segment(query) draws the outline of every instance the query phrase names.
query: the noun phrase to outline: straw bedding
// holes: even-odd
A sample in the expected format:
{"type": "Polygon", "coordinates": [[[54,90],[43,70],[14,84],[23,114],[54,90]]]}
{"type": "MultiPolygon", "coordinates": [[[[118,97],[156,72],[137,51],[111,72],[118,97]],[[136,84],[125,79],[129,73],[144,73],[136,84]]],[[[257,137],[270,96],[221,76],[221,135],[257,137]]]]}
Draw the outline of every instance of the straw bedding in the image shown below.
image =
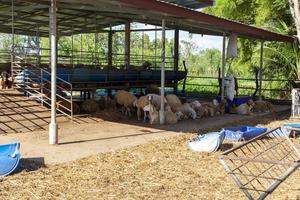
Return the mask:
{"type": "MultiPolygon", "coordinates": [[[[45,167],[32,172],[24,170],[20,173],[4,178],[0,179],[0,199],[116,199],[207,199],[245,199],[244,195],[237,189],[233,182],[225,173],[218,161],[218,157],[219,153],[213,154],[203,154],[193,153],[187,150],[185,142],[194,135],[189,134],[187,135],[153,142],[149,144],[126,149],[116,152],[99,154],[91,157],[59,165],[45,167]]],[[[300,186],[298,183],[300,176],[298,170],[269,199],[300,199],[300,186]]],[[[222,148],[223,151],[233,146],[227,143],[222,148]]],[[[270,126],[275,126],[276,123],[270,126]]]]}

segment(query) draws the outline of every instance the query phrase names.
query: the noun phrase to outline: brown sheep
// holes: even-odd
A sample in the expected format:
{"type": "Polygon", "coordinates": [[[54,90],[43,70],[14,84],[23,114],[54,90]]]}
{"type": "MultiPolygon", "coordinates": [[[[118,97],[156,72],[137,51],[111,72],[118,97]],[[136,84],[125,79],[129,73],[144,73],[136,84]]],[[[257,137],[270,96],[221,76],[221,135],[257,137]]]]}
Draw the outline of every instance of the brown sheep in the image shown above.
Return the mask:
{"type": "Polygon", "coordinates": [[[91,113],[96,113],[99,109],[98,103],[96,101],[92,100],[87,100],[83,102],[80,107],[81,111],[81,112],[90,114],[91,113]]]}
{"type": "MultiPolygon", "coordinates": [[[[57,109],[61,110],[61,111],[66,113],[70,113],[71,107],[71,106],[70,102],[65,101],[63,100],[59,100],[61,101],[57,101],[57,109]]],[[[72,103],[73,111],[73,115],[81,114],[80,113],[80,108],[78,104],[74,102],[72,103]]]]}
{"type": "Polygon", "coordinates": [[[130,93],[126,91],[122,90],[120,90],[116,92],[115,99],[117,104],[122,106],[122,113],[125,115],[131,116],[131,109],[135,107],[133,106],[136,105],[137,98],[130,93]]]}
{"type": "Polygon", "coordinates": [[[253,111],[256,112],[275,112],[275,109],[273,104],[267,101],[259,100],[254,102],[253,111]]]}
{"type": "Polygon", "coordinates": [[[143,109],[144,113],[144,122],[146,122],[147,114],[147,110],[144,108],[150,104],[150,100],[148,96],[141,96],[137,101],[135,107],[137,107],[137,116],[139,121],[141,118],[141,112],[143,109]]]}

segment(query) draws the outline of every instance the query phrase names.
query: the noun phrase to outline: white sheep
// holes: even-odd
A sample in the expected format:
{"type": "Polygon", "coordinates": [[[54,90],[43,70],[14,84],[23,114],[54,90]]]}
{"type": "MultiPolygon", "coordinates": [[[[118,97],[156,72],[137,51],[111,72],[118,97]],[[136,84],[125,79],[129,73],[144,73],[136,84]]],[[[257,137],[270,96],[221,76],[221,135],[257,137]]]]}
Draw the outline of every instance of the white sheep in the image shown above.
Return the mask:
{"type": "MultiPolygon", "coordinates": [[[[156,110],[160,110],[161,104],[161,96],[156,94],[149,94],[147,95],[151,103],[151,104],[155,106],[156,110]]],[[[168,105],[168,103],[166,99],[164,99],[165,110],[167,109],[168,105]]]]}
{"type": "MultiPolygon", "coordinates": [[[[174,113],[171,111],[165,111],[165,120],[166,124],[174,124],[178,123],[179,119],[181,118],[182,114],[181,112],[174,113]]],[[[155,106],[150,103],[147,107],[149,108],[150,125],[151,124],[158,124],[160,120],[160,116],[158,111],[156,110],[155,106]]]]}
{"type": "Polygon", "coordinates": [[[117,104],[122,106],[122,114],[128,115],[130,118],[131,114],[131,109],[136,105],[137,99],[137,98],[130,93],[126,91],[122,90],[118,90],[115,96],[115,99],[117,104]]]}

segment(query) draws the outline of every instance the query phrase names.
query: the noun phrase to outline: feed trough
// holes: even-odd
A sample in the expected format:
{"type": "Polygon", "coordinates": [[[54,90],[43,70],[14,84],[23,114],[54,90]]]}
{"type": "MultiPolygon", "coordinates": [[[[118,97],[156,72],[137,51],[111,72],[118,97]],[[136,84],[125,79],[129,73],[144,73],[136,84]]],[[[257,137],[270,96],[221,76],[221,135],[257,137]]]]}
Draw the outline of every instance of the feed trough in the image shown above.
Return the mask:
{"type": "Polygon", "coordinates": [[[250,200],[259,199],[261,200],[272,194],[276,188],[288,178],[293,172],[299,168],[300,164],[300,153],[286,134],[284,134],[281,128],[277,128],[246,142],[239,146],[223,153],[220,158],[220,162],[229,176],[231,176],[239,188],[246,196],[250,200]]]}

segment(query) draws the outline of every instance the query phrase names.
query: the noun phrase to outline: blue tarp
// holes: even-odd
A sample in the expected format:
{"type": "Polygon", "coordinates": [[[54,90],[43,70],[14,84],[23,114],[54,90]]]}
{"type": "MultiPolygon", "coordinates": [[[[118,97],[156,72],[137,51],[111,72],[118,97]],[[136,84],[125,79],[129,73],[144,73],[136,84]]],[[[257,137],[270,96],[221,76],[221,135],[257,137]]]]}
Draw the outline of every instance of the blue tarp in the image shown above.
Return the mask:
{"type": "Polygon", "coordinates": [[[20,147],[20,144],[18,143],[13,143],[15,144],[10,144],[0,145],[0,176],[6,176],[12,173],[17,167],[19,163],[20,157],[21,156],[19,151],[20,147]]]}
{"type": "Polygon", "coordinates": [[[260,128],[248,126],[240,126],[242,127],[231,128],[227,128],[220,131],[225,133],[225,139],[236,141],[247,140],[249,140],[258,136],[264,133],[269,129],[265,128],[260,128]]]}

